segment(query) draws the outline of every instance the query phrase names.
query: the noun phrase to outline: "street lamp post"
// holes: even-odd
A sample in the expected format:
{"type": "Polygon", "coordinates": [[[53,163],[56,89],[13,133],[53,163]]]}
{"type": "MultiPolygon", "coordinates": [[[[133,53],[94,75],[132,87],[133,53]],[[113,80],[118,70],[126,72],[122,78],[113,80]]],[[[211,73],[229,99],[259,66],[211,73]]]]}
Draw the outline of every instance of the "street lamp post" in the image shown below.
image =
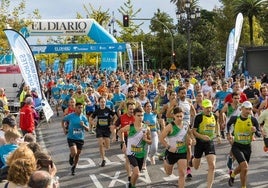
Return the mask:
{"type": "Polygon", "coordinates": [[[115,21],[114,12],[112,12],[112,18],[108,25],[109,30],[109,34],[112,34],[115,38],[117,34],[117,31],[114,26],[115,21]]]}
{"type": "Polygon", "coordinates": [[[201,16],[201,14],[199,8],[193,9],[191,8],[191,4],[190,0],[186,0],[185,4],[185,8],[180,10],[176,12],[177,19],[179,23],[182,27],[186,28],[187,34],[187,38],[188,56],[188,71],[192,70],[191,69],[191,37],[190,32],[193,25],[197,23],[197,22],[201,16]]]}

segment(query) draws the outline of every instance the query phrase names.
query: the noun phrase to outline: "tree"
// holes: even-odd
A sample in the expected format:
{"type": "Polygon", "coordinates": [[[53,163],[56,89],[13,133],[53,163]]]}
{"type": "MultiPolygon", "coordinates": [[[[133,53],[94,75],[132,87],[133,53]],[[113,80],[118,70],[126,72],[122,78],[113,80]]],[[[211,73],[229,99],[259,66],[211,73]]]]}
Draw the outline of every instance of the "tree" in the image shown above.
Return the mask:
{"type": "Polygon", "coordinates": [[[155,34],[155,40],[153,45],[157,47],[154,52],[155,52],[155,57],[160,60],[161,64],[160,65],[163,69],[163,65],[167,65],[164,67],[170,67],[171,64],[173,60],[172,57],[172,52],[174,45],[174,38],[173,38],[175,27],[172,22],[173,22],[173,20],[167,13],[159,11],[161,10],[157,8],[157,12],[156,12],[151,20],[151,23],[149,27],[151,31],[155,34]]]}
{"type": "MultiPolygon", "coordinates": [[[[185,1],[187,0],[170,0],[170,2],[176,4],[178,10],[183,10],[185,6],[185,1]]],[[[191,6],[191,8],[196,8],[199,2],[199,0],[190,0],[191,6]]]]}
{"type": "Polygon", "coordinates": [[[83,7],[86,12],[88,18],[91,18],[98,22],[98,23],[104,27],[106,27],[110,21],[111,20],[111,16],[109,14],[109,9],[105,10],[107,11],[102,11],[100,6],[98,10],[96,10],[89,2],[89,6],[90,10],[88,8],[84,3],[83,7]]]}
{"type": "Polygon", "coordinates": [[[254,41],[253,34],[254,36],[253,25],[253,19],[254,17],[258,18],[261,14],[263,9],[264,9],[264,5],[267,0],[235,0],[234,3],[234,11],[236,15],[241,12],[242,14],[248,18],[249,27],[250,37],[250,45],[253,46],[254,46],[254,41]]]}
{"type": "Polygon", "coordinates": [[[5,54],[6,52],[9,48],[8,42],[4,33],[3,30],[7,28],[8,27],[12,28],[18,31],[23,27],[27,25],[29,21],[25,21],[34,18],[39,18],[40,16],[39,12],[37,9],[33,11],[33,15],[28,15],[28,17],[23,17],[25,14],[24,9],[25,11],[25,1],[27,0],[21,0],[18,5],[18,6],[13,8],[13,10],[10,10],[10,0],[1,0],[0,3],[0,50],[0,54],[5,54]]]}
{"type": "Polygon", "coordinates": [[[213,26],[214,25],[216,29],[217,47],[221,57],[221,61],[225,59],[226,50],[226,46],[230,31],[235,27],[235,15],[233,9],[233,1],[227,0],[221,0],[223,7],[215,9],[212,11],[215,13],[213,26]]]}
{"type": "Polygon", "coordinates": [[[143,23],[136,25],[132,19],[137,18],[138,13],[141,11],[141,8],[137,9],[139,10],[133,10],[133,5],[131,0],[127,0],[124,4],[124,6],[119,6],[121,7],[117,10],[122,14],[122,19],[124,14],[129,16],[129,27],[124,27],[123,24],[123,20],[116,20],[117,23],[121,29],[120,33],[121,35],[121,40],[127,42],[136,42],[136,41],[133,37],[133,35],[135,35],[139,33],[140,29],[139,29],[140,27],[143,23]]]}

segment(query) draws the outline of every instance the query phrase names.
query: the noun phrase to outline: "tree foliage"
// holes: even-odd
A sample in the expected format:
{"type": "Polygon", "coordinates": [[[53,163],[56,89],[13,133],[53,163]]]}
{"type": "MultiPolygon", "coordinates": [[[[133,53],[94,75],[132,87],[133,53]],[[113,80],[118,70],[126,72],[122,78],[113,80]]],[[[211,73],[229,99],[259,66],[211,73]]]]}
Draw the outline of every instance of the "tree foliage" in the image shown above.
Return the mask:
{"type": "Polygon", "coordinates": [[[119,26],[121,29],[120,33],[121,37],[120,36],[121,40],[128,42],[137,42],[133,37],[133,35],[136,35],[140,33],[141,32],[140,28],[143,23],[139,24],[138,25],[134,23],[133,19],[137,18],[138,14],[141,10],[141,8],[137,9],[139,10],[134,10],[133,7],[132,1],[130,0],[126,0],[126,1],[123,6],[120,6],[119,10],[118,8],[119,13],[121,13],[123,18],[123,15],[128,15],[129,17],[129,27],[125,27],[124,28],[122,19],[118,20],[118,18],[116,21],[119,26]]]}
{"type": "Polygon", "coordinates": [[[3,30],[7,28],[12,28],[19,31],[20,29],[28,24],[31,19],[40,17],[40,15],[38,9],[34,10],[32,14],[26,16],[25,13],[25,1],[27,0],[21,0],[18,5],[18,6],[13,8],[13,10],[10,10],[10,0],[1,0],[0,3],[0,45],[1,49],[0,50],[0,54],[2,54],[6,53],[9,48],[9,45],[3,30]]]}
{"type": "Polygon", "coordinates": [[[249,25],[250,43],[251,46],[254,46],[254,37],[253,39],[254,33],[254,27],[253,29],[254,23],[254,17],[259,18],[264,8],[264,5],[268,5],[264,2],[267,2],[267,0],[235,0],[234,3],[234,13],[237,14],[241,12],[244,16],[248,18],[247,20],[249,25]]]}
{"type": "Polygon", "coordinates": [[[175,27],[173,23],[173,19],[166,13],[165,12],[161,12],[158,8],[157,11],[154,15],[150,22],[151,22],[149,27],[154,37],[153,43],[148,46],[149,49],[151,45],[152,46],[155,46],[155,49],[151,51],[155,54],[155,58],[159,64],[161,68],[166,67],[170,67],[170,66],[173,61],[172,56],[173,52],[172,51],[175,45],[174,42],[174,35],[175,27]]]}

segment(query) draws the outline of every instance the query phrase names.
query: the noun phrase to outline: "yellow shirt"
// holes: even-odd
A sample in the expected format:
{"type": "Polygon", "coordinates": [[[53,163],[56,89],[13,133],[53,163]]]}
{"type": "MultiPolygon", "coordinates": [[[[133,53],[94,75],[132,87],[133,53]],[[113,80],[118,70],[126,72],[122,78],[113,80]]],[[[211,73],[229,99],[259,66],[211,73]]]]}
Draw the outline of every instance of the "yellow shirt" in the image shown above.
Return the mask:
{"type": "Polygon", "coordinates": [[[260,90],[261,84],[260,80],[259,82],[258,80],[254,85],[255,88],[259,90],[260,90]]]}
{"type": "Polygon", "coordinates": [[[251,130],[253,125],[252,121],[251,120],[251,116],[244,120],[244,121],[239,117],[238,117],[234,126],[234,141],[241,144],[250,144],[252,140],[252,134],[253,134],[251,130]]]}
{"type": "Polygon", "coordinates": [[[191,84],[195,85],[198,81],[198,80],[193,77],[194,78],[190,78],[189,80],[191,84]]]}
{"type": "Polygon", "coordinates": [[[211,139],[212,141],[215,136],[216,126],[216,120],[213,114],[210,115],[212,116],[208,116],[204,115],[203,114],[202,121],[199,125],[198,132],[203,135],[206,135],[210,137],[210,141],[211,139]]]}

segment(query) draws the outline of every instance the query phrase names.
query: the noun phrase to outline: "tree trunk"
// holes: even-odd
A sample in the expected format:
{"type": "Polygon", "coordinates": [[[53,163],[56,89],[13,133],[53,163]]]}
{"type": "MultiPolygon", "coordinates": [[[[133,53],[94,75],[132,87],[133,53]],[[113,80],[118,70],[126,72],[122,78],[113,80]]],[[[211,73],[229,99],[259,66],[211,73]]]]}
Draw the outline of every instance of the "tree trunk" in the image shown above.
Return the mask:
{"type": "Polygon", "coordinates": [[[252,48],[254,46],[254,42],[253,35],[254,37],[253,32],[254,32],[253,29],[253,16],[249,16],[248,19],[249,19],[249,23],[250,35],[250,44],[252,48]]]}

